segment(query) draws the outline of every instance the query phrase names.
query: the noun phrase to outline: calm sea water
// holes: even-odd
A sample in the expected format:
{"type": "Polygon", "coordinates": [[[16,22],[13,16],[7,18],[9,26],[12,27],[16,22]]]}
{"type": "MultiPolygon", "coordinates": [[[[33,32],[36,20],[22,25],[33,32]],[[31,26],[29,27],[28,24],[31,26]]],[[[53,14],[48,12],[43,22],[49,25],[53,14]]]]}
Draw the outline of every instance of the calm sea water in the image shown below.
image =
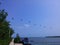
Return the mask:
{"type": "Polygon", "coordinates": [[[32,37],[34,38],[29,38],[31,44],[34,45],[60,45],[60,38],[38,38],[40,37],[36,38],[38,37],[32,37]]]}

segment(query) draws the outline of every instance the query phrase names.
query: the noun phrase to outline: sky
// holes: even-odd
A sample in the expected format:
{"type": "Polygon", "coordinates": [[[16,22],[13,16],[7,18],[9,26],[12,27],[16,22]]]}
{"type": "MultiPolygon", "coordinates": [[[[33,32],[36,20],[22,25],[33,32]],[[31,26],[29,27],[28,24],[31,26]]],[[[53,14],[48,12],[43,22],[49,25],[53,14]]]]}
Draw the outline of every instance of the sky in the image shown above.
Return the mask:
{"type": "Polygon", "coordinates": [[[9,13],[8,14],[7,20],[10,21],[11,26],[14,30],[15,32],[13,36],[16,36],[17,32],[21,37],[38,37],[51,36],[60,36],[60,0],[0,0],[0,2],[2,2],[1,6],[0,4],[0,9],[5,9],[5,11],[9,13]]]}

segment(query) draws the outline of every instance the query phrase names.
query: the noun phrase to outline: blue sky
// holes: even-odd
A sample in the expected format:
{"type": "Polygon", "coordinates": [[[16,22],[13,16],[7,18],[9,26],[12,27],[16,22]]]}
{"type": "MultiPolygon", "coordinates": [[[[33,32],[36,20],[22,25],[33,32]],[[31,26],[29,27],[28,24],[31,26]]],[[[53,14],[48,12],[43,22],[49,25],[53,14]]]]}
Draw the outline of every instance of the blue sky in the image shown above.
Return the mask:
{"type": "Polygon", "coordinates": [[[60,34],[60,0],[0,0],[2,3],[0,6],[0,9],[4,9],[8,12],[9,16],[8,16],[7,20],[11,21],[11,26],[14,30],[15,32],[14,37],[18,32],[20,36],[23,37],[37,37],[50,36],[59,36],[60,34]],[[12,16],[14,18],[12,21],[12,16]]]}

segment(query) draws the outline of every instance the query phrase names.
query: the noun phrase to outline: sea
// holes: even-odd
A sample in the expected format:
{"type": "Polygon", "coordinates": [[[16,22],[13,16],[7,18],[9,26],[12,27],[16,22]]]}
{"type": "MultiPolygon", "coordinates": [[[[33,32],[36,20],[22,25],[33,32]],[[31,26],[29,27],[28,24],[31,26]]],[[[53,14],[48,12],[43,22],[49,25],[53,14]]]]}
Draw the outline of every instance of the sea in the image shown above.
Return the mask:
{"type": "Polygon", "coordinates": [[[30,37],[29,39],[29,43],[31,43],[33,45],[60,45],[60,38],[49,38],[37,37],[30,37]]]}

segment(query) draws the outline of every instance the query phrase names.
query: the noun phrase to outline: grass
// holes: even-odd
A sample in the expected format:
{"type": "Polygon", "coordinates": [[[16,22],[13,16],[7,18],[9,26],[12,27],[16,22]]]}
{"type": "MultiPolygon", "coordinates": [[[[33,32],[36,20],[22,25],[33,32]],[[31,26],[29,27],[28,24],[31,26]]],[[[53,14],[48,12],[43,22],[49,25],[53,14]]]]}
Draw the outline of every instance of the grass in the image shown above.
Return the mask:
{"type": "Polygon", "coordinates": [[[1,40],[0,38],[0,45],[9,45],[9,41],[10,43],[9,39],[1,40]]]}

